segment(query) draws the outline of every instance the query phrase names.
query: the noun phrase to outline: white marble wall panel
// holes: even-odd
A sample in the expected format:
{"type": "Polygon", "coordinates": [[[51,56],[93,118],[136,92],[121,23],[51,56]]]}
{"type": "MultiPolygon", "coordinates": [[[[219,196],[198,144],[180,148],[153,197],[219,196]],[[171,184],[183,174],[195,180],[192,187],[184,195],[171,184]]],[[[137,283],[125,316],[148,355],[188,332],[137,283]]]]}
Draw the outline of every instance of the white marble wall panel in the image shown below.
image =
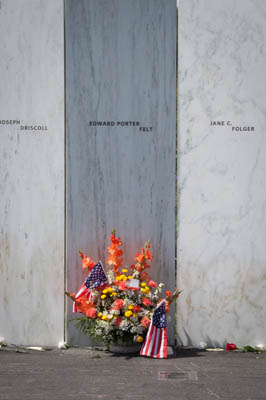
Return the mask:
{"type": "MultiPolygon", "coordinates": [[[[66,5],[66,95],[67,117],[67,285],[70,291],[77,291],[82,281],[81,263],[78,253],[80,247],[95,260],[105,260],[110,231],[115,228],[124,241],[125,263],[131,265],[134,256],[146,240],[150,239],[154,256],[152,274],[154,278],[164,282],[171,290],[174,285],[175,255],[175,173],[176,101],[176,0],[67,0],[66,5]],[[133,126],[95,127],[89,125],[89,121],[136,121],[150,130],[144,132],[133,126]]],[[[69,323],[68,340],[72,343],[88,343],[88,339],[73,331],[73,323],[69,323]]],[[[69,301],[68,317],[73,319],[72,306],[69,301]]],[[[173,323],[169,328],[169,337],[173,340],[173,323]]]]}
{"type": "Polygon", "coordinates": [[[181,0],[179,7],[179,106],[178,169],[178,285],[184,289],[178,308],[178,334],[180,343],[198,345],[202,342],[212,345],[223,345],[227,341],[242,345],[266,344],[266,248],[265,244],[266,230],[266,89],[266,4],[264,0],[181,0]],[[211,121],[226,121],[224,126],[211,126],[211,121]],[[237,130],[239,127],[254,127],[254,130],[237,130]]]}
{"type": "Polygon", "coordinates": [[[63,0],[0,0],[0,70],[1,82],[0,105],[0,207],[1,211],[0,222],[0,336],[13,343],[28,344],[57,345],[64,337],[64,65],[63,0]],[[25,126],[42,126],[43,130],[21,130],[25,126]],[[6,124],[10,120],[19,120],[18,124],[6,124]]]}

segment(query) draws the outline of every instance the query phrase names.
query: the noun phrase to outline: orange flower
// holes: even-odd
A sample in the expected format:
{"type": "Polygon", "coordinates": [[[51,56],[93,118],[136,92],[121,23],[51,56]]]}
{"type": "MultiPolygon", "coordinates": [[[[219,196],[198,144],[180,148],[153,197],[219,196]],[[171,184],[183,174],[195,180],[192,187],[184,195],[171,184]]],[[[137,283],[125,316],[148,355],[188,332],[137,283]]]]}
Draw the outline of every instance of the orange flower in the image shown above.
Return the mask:
{"type": "Polygon", "coordinates": [[[165,306],[165,311],[168,312],[169,312],[169,301],[166,301],[165,306]]]}
{"type": "Polygon", "coordinates": [[[89,308],[86,312],[86,316],[91,318],[95,319],[96,317],[97,312],[95,307],[93,307],[89,308]]]}
{"type": "Polygon", "coordinates": [[[151,243],[147,242],[145,243],[145,247],[141,249],[141,253],[137,253],[135,258],[133,259],[136,261],[135,268],[140,272],[145,269],[150,267],[150,265],[145,261],[151,261],[152,259],[152,255],[149,249],[150,248],[150,244],[151,243]]]}
{"type": "Polygon", "coordinates": [[[83,258],[82,259],[82,268],[87,268],[91,269],[92,268],[95,266],[95,262],[89,257],[85,254],[83,258]]]}
{"type": "Polygon", "coordinates": [[[111,243],[107,250],[109,254],[108,259],[107,257],[107,262],[109,265],[113,265],[113,271],[117,271],[120,266],[122,266],[123,262],[123,261],[122,257],[123,253],[122,249],[117,248],[122,245],[122,242],[120,238],[116,238],[115,235],[115,231],[113,231],[110,237],[111,243]]]}

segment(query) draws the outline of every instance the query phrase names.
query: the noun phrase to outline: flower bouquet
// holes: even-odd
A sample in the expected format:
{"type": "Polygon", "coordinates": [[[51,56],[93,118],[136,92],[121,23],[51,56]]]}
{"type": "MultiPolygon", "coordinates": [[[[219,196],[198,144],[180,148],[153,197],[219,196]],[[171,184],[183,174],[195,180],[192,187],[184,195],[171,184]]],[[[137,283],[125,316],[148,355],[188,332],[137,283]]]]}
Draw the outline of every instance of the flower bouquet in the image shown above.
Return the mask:
{"type": "Polygon", "coordinates": [[[146,242],[140,253],[134,258],[135,263],[129,267],[123,266],[123,257],[122,242],[120,238],[116,237],[114,229],[110,237],[111,243],[107,250],[108,254],[107,263],[110,267],[106,274],[100,260],[97,264],[81,251],[80,252],[83,268],[88,269],[88,275],[77,294],[65,292],[73,301],[73,311],[82,313],[84,315],[76,319],[78,328],[96,339],[101,339],[109,348],[111,344],[125,345],[129,346],[138,343],[142,343],[141,354],[161,358],[166,356],[167,343],[166,328],[166,314],[169,310],[169,304],[182,292],[177,290],[173,293],[166,290],[166,298],[160,299],[164,283],[157,284],[150,276],[147,271],[150,267],[152,256],[149,242],[146,242]]]}

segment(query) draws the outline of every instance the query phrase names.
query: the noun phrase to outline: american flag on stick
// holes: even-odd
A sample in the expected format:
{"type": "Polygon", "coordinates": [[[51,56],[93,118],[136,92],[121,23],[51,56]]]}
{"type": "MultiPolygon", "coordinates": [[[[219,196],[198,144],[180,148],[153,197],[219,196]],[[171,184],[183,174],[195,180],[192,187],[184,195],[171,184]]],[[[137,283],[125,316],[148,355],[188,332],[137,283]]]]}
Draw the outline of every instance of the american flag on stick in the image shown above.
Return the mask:
{"type": "Polygon", "coordinates": [[[93,268],[75,296],[75,300],[73,304],[73,312],[78,312],[77,308],[77,304],[76,301],[80,298],[86,295],[89,302],[91,298],[91,288],[96,288],[107,282],[107,278],[104,271],[101,261],[99,261],[93,268]]]}
{"type": "Polygon", "coordinates": [[[140,354],[142,356],[146,356],[156,358],[167,358],[167,329],[166,316],[165,305],[166,301],[164,298],[156,307],[153,313],[151,322],[147,333],[145,341],[141,349],[140,354]]]}

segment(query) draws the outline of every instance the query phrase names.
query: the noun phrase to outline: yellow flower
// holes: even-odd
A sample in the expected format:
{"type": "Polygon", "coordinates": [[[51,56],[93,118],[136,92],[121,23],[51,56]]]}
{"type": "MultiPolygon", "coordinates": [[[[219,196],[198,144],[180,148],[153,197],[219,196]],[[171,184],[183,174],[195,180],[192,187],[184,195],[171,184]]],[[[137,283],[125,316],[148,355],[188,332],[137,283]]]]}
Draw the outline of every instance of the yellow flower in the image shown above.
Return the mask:
{"type": "Polygon", "coordinates": [[[102,320],[109,321],[109,319],[107,315],[103,315],[102,318],[102,320]]]}
{"type": "Polygon", "coordinates": [[[143,281],[141,284],[142,287],[145,287],[146,285],[145,281],[144,283],[143,281]]]}
{"type": "Polygon", "coordinates": [[[122,269],[123,274],[124,273],[128,272],[128,269],[122,269]]]}
{"type": "Polygon", "coordinates": [[[105,294],[109,292],[107,291],[109,290],[105,289],[101,292],[105,294]]]}
{"type": "Polygon", "coordinates": [[[105,299],[106,297],[106,295],[104,293],[102,296],[101,294],[101,299],[105,299]]]}
{"type": "Polygon", "coordinates": [[[118,316],[114,314],[113,317],[113,318],[117,319],[118,317],[118,316]]]}
{"type": "Polygon", "coordinates": [[[127,276],[123,276],[123,281],[126,281],[127,280],[127,276]]]}
{"type": "Polygon", "coordinates": [[[141,289],[142,292],[146,293],[146,289],[142,288],[141,289]]]}
{"type": "Polygon", "coordinates": [[[137,338],[137,342],[139,342],[139,343],[143,341],[143,337],[142,336],[138,336],[137,338]]]}
{"type": "Polygon", "coordinates": [[[128,279],[133,279],[133,277],[132,276],[128,276],[128,279]]]}
{"type": "Polygon", "coordinates": [[[145,290],[146,293],[149,293],[150,292],[150,288],[148,287],[146,287],[145,290]]]}
{"type": "Polygon", "coordinates": [[[112,296],[116,296],[117,294],[118,293],[114,292],[110,295],[112,296]]]}
{"type": "Polygon", "coordinates": [[[128,319],[131,315],[132,317],[132,313],[133,314],[131,310],[129,310],[125,312],[125,315],[128,319]]]}
{"type": "MultiPolygon", "coordinates": [[[[110,287],[107,289],[109,293],[112,293],[113,292],[113,288],[111,287],[110,287]]],[[[103,292],[104,292],[104,291],[103,290],[103,292]]]]}
{"type": "Polygon", "coordinates": [[[134,318],[135,317],[138,317],[138,314],[137,313],[133,313],[134,318]]]}
{"type": "Polygon", "coordinates": [[[134,309],[133,308],[133,305],[129,305],[128,308],[130,310],[134,309]]]}
{"type": "Polygon", "coordinates": [[[102,318],[102,312],[98,312],[97,316],[100,318],[101,316],[102,318]]]}

